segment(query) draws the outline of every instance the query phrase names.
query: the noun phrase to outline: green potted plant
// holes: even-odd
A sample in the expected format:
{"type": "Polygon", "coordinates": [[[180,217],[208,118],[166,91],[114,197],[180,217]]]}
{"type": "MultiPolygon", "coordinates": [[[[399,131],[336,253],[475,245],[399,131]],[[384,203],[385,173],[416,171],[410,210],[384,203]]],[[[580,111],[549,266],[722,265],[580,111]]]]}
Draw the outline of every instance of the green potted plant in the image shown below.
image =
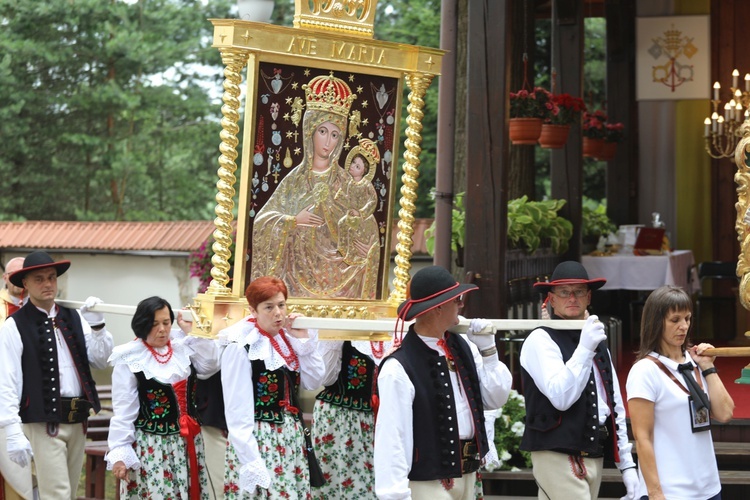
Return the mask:
{"type": "Polygon", "coordinates": [[[582,253],[589,253],[595,249],[600,237],[608,237],[610,233],[614,233],[618,228],[606,214],[606,198],[600,203],[595,200],[584,197],[582,207],[582,242],[583,244],[582,253]]]}
{"type": "Polygon", "coordinates": [[[553,200],[531,201],[525,195],[520,198],[508,201],[508,242],[517,248],[524,244],[527,253],[531,254],[538,248],[543,240],[549,241],[553,253],[560,254],[566,252],[573,230],[572,223],[556,214],[565,204],[566,200],[553,200]]]}
{"type": "Polygon", "coordinates": [[[485,470],[518,470],[518,467],[530,468],[532,467],[530,453],[518,449],[525,429],[524,419],[526,414],[524,397],[515,390],[511,390],[508,400],[500,410],[495,422],[495,429],[494,442],[498,453],[499,465],[495,463],[486,465],[485,470]]]}

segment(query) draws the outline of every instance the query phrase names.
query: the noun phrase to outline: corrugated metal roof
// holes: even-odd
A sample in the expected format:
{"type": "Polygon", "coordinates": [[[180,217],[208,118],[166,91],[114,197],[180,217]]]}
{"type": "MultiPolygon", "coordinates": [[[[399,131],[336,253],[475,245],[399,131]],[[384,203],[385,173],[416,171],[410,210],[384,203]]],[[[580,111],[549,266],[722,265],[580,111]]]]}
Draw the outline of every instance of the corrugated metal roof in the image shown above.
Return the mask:
{"type": "Polygon", "coordinates": [[[124,222],[25,221],[27,222],[0,222],[0,248],[7,250],[30,250],[37,249],[100,252],[192,252],[198,249],[215,228],[213,221],[124,222]]]}
{"type": "MultiPolygon", "coordinates": [[[[197,250],[215,228],[213,221],[120,222],[31,221],[24,222],[0,222],[0,250],[32,251],[36,249],[106,253],[113,252],[192,252],[197,250]]],[[[426,254],[424,232],[431,224],[433,219],[417,219],[415,222],[412,251],[414,255],[426,254]]],[[[393,227],[391,251],[395,252],[397,230],[397,221],[394,221],[393,227]]]]}

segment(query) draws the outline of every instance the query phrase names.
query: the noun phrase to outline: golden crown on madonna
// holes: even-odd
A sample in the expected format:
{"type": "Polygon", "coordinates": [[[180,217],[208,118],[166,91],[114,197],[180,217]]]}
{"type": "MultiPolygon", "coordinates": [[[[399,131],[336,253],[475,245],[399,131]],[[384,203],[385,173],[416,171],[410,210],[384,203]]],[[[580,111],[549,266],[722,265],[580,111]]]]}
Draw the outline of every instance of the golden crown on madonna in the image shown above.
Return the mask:
{"type": "Polygon", "coordinates": [[[347,117],[352,103],[357,96],[352,93],[348,85],[342,80],[334,76],[332,71],[329,75],[321,75],[314,78],[307,84],[302,85],[306,95],[307,110],[319,110],[331,112],[347,117]]]}

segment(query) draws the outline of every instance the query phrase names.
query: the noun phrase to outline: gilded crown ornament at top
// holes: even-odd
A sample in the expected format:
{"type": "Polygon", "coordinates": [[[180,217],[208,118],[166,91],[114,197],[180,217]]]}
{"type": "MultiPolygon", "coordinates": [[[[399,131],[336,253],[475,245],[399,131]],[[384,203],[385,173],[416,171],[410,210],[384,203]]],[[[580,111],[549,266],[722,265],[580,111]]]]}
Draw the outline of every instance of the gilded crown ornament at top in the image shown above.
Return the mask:
{"type": "Polygon", "coordinates": [[[374,33],[373,29],[377,0],[295,0],[295,8],[294,27],[318,29],[343,33],[350,35],[372,38],[374,33]]]}
{"type": "Polygon", "coordinates": [[[307,84],[302,86],[305,92],[308,110],[321,110],[335,113],[347,117],[353,100],[358,96],[352,93],[348,85],[342,80],[334,76],[332,71],[329,75],[321,75],[314,78],[307,84]]]}

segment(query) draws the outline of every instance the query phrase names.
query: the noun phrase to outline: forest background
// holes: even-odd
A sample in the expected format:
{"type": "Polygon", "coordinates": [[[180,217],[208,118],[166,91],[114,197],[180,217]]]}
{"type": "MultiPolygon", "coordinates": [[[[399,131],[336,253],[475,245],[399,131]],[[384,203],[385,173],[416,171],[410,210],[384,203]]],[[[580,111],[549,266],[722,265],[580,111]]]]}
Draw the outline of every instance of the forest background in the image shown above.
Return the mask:
{"type": "MultiPolygon", "coordinates": [[[[0,1],[0,220],[158,221],[165,220],[208,220],[214,217],[223,69],[218,51],[211,46],[213,28],[208,18],[237,18],[237,3],[230,0],[47,0],[43,2],[0,1]]],[[[439,48],[440,0],[381,0],[377,7],[375,35],[378,39],[439,48]]],[[[433,217],[433,203],[428,194],[435,182],[438,78],[427,91],[416,217],[433,217]]],[[[588,19],[586,26],[585,83],[588,105],[602,106],[604,80],[604,20],[588,19]]],[[[549,46],[549,21],[536,21],[535,68],[529,79],[550,89],[549,46]]],[[[549,151],[535,148],[535,192],[529,196],[538,200],[549,194],[549,151]]],[[[602,200],[604,189],[604,168],[592,160],[585,163],[584,195],[602,200]]],[[[272,23],[291,27],[295,0],[276,0],[272,23]]],[[[403,145],[406,126],[402,123],[400,140],[403,145]]]]}

